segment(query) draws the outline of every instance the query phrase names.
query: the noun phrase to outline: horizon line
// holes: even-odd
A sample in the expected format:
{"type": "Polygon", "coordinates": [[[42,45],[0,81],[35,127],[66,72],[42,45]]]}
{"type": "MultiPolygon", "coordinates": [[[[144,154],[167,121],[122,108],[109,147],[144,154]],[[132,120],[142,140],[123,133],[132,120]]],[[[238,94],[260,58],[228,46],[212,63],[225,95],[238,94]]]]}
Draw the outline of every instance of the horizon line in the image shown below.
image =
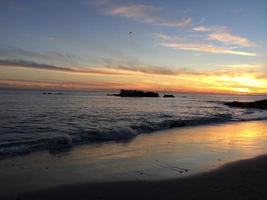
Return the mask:
{"type": "Polygon", "coordinates": [[[9,87],[1,87],[0,85],[0,90],[8,90],[15,91],[13,90],[24,91],[39,91],[43,92],[48,91],[56,91],[75,92],[117,92],[124,89],[125,90],[133,90],[150,91],[160,93],[166,93],[185,94],[194,94],[213,95],[233,95],[252,96],[267,96],[267,93],[263,93],[243,92],[239,92],[241,93],[235,92],[207,92],[187,91],[180,91],[164,90],[138,89],[120,88],[122,89],[75,89],[55,88],[37,88],[9,87]]]}

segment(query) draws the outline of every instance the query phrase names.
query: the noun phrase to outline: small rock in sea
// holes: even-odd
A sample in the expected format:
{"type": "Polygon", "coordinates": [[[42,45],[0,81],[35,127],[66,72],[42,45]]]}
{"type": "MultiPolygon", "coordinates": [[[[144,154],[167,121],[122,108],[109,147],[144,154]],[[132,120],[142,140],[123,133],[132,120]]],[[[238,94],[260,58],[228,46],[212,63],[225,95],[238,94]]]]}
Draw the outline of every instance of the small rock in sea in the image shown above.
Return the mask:
{"type": "Polygon", "coordinates": [[[164,96],[162,97],[167,98],[174,98],[175,96],[174,95],[164,94],[164,96]]]}
{"type": "Polygon", "coordinates": [[[240,102],[236,101],[230,102],[224,102],[225,105],[233,107],[244,108],[252,108],[263,109],[267,109],[267,99],[263,99],[265,100],[261,100],[252,102],[240,102]]]}
{"type": "Polygon", "coordinates": [[[114,94],[114,96],[127,97],[159,97],[159,94],[154,92],[149,91],[135,90],[124,90],[122,89],[119,94],[114,94]]]}

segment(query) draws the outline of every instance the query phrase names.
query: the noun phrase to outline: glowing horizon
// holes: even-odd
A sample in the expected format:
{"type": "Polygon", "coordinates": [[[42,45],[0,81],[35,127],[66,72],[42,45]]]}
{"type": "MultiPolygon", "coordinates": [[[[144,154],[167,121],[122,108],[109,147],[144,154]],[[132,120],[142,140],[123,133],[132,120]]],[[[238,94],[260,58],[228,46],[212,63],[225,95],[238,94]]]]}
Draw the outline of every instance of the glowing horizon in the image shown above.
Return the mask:
{"type": "Polygon", "coordinates": [[[263,7],[267,7],[267,3],[263,1],[245,3],[241,0],[218,2],[214,3],[210,0],[206,0],[201,3],[193,1],[170,2],[165,4],[160,1],[145,1],[137,3],[136,1],[102,0],[77,1],[74,5],[60,0],[56,2],[49,0],[45,2],[31,0],[24,2],[16,1],[2,3],[0,10],[3,16],[0,22],[2,26],[0,33],[0,89],[37,89],[72,90],[108,90],[133,89],[190,93],[256,94],[267,94],[267,86],[266,27],[263,19],[267,17],[263,7]],[[66,12],[57,12],[63,6],[66,12]]]}
{"type": "Polygon", "coordinates": [[[264,74],[246,72],[234,74],[232,71],[202,72],[184,71],[162,74],[153,72],[137,70],[104,68],[92,68],[89,70],[70,68],[65,69],[71,69],[71,71],[42,69],[33,69],[25,67],[21,67],[13,66],[13,68],[5,69],[4,73],[7,77],[19,73],[24,79],[4,79],[0,80],[0,86],[4,85],[8,88],[43,89],[81,90],[108,90],[133,89],[176,92],[189,93],[204,93],[243,94],[266,94],[267,86],[267,79],[264,74]]]}

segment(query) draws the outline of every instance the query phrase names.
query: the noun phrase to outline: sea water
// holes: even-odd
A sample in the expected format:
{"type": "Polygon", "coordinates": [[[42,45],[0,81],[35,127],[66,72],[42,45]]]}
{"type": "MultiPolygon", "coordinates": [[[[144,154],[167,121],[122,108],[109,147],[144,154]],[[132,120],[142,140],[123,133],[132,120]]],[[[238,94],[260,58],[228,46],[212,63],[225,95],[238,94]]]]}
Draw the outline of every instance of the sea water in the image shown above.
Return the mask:
{"type": "Polygon", "coordinates": [[[49,94],[42,91],[1,90],[0,93],[0,154],[5,156],[47,149],[60,149],[80,144],[89,143],[106,140],[125,140],[130,139],[142,133],[152,133],[156,131],[185,126],[193,126],[213,123],[233,121],[261,120],[267,118],[267,111],[255,109],[250,109],[232,108],[224,105],[223,102],[230,101],[253,101],[267,98],[266,96],[236,95],[182,94],[174,94],[176,98],[131,98],[111,96],[107,96],[105,92],[52,92],[49,94]]]}

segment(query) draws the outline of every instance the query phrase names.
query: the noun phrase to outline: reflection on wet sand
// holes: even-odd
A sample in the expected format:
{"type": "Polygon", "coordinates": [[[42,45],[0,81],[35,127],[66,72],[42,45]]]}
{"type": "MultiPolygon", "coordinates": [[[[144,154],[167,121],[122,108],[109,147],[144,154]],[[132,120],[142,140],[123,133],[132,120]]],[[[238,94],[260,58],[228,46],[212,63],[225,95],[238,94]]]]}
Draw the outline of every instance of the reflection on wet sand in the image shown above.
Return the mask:
{"type": "Polygon", "coordinates": [[[267,153],[267,121],[252,121],[250,122],[243,122],[184,128],[176,129],[144,135],[141,135],[130,141],[124,142],[110,142],[79,146],[68,151],[55,153],[43,152],[39,152],[28,155],[1,160],[0,167],[0,180],[4,180],[0,186],[8,192],[9,190],[16,191],[31,189],[40,189],[65,184],[71,184],[85,182],[95,182],[129,180],[149,180],[164,179],[182,177],[205,171],[210,170],[232,161],[248,158],[267,153]]]}
{"type": "Polygon", "coordinates": [[[265,148],[267,145],[267,131],[265,131],[267,127],[266,121],[253,121],[249,122],[233,123],[223,124],[177,129],[146,135],[142,135],[131,141],[126,143],[110,143],[85,146],[75,149],[71,154],[71,156],[76,156],[81,155],[81,150],[85,156],[94,157],[94,161],[105,159],[127,159],[141,157],[161,156],[174,157],[178,160],[182,158],[191,159],[191,156],[198,156],[198,159],[208,160],[207,155],[209,155],[213,152],[217,152],[215,157],[222,156],[232,157],[233,155],[238,156],[236,159],[265,153],[265,148]],[[227,153],[232,152],[231,155],[227,153]]]}

